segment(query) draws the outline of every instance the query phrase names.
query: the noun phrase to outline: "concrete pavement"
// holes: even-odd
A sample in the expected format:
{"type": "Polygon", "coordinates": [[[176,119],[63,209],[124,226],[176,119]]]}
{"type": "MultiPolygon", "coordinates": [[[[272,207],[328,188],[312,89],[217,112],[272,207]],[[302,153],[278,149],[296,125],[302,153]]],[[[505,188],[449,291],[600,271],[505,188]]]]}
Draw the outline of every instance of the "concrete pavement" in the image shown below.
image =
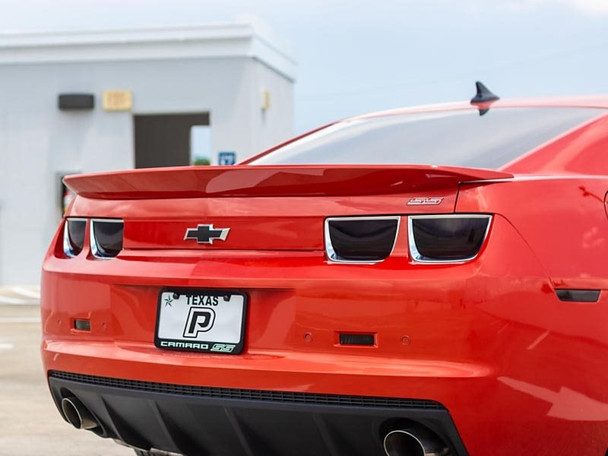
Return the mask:
{"type": "Polygon", "coordinates": [[[48,391],[40,359],[40,324],[38,300],[35,287],[5,287],[0,290],[0,456],[134,456],[130,449],[122,447],[109,440],[100,438],[87,431],[76,430],[63,420],[57,411],[48,391]]]}
{"type": "Polygon", "coordinates": [[[19,285],[21,286],[0,286],[0,305],[38,305],[40,297],[40,290],[39,286],[19,285]]]}

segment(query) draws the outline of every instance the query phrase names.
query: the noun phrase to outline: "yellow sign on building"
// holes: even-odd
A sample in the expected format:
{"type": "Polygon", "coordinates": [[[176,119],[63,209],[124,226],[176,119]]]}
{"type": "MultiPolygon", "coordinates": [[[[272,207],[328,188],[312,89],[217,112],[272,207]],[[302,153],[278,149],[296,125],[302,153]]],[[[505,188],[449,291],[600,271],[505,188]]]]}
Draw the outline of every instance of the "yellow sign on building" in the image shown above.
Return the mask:
{"type": "Polygon", "coordinates": [[[102,103],[103,110],[108,111],[129,111],[132,109],[133,99],[132,92],[127,90],[109,90],[103,92],[102,103]]]}

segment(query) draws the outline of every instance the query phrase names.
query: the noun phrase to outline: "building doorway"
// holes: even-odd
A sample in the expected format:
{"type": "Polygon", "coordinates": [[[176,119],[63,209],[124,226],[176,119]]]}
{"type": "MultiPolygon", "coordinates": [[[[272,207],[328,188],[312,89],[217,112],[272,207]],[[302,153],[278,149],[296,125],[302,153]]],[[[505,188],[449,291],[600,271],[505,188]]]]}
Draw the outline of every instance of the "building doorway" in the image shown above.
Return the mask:
{"type": "Polygon", "coordinates": [[[135,146],[135,168],[147,168],[173,166],[186,166],[191,164],[191,128],[197,126],[210,126],[210,113],[192,113],[188,114],[169,114],[135,115],[134,120],[135,146]]]}

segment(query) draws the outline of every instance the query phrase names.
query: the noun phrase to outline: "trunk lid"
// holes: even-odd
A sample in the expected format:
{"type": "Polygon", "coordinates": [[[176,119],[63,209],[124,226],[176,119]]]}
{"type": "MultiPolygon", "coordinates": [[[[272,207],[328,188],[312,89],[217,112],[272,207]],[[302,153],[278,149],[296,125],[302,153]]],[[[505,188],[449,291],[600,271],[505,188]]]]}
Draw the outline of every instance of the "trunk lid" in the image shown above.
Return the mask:
{"type": "Polygon", "coordinates": [[[459,184],[463,182],[511,178],[512,174],[482,169],[406,165],[396,166],[263,166],[193,167],[138,170],[110,173],[68,176],[64,182],[78,195],[70,211],[69,217],[119,218],[124,220],[124,249],[321,250],[323,250],[324,222],[327,217],[346,216],[399,215],[421,213],[453,213],[459,184]],[[229,229],[225,239],[218,238],[212,243],[198,243],[195,235],[199,230],[203,237],[210,232],[219,237],[221,229],[229,229]]]}

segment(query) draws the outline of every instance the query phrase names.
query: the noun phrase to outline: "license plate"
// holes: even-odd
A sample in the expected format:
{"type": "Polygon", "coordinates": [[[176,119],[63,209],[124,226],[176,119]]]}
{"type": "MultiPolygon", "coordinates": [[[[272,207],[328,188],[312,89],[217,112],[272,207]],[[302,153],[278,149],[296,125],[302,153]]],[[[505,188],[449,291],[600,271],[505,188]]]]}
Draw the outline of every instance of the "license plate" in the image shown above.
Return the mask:
{"type": "Polygon", "coordinates": [[[246,295],[239,292],[195,289],[164,289],[159,295],[155,341],[155,345],[160,349],[236,354],[242,351],[244,343],[244,325],[246,309],[246,295]]]}

